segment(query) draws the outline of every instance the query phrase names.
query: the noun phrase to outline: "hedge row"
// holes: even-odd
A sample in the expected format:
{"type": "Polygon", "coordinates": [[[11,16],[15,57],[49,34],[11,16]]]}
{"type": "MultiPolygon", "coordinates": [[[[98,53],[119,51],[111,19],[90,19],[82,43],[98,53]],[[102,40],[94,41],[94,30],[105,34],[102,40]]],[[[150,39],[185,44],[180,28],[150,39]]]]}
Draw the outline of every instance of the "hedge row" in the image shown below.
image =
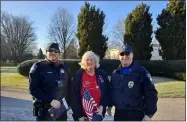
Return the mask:
{"type": "MultiPolygon", "coordinates": [[[[148,60],[138,60],[140,61],[136,61],[143,66],[154,76],[163,76],[175,78],[181,80],[186,80],[186,61],[184,60],[162,60],[156,61],[148,60]]],[[[117,68],[120,63],[119,60],[113,60],[105,59],[100,61],[100,68],[105,70],[108,74],[108,75],[112,75],[111,74],[115,68],[117,68]]],[[[18,73],[19,73],[24,76],[28,76],[29,72],[30,69],[33,64],[34,63],[40,60],[38,59],[34,59],[36,60],[30,60],[23,62],[22,63],[18,65],[18,73]]],[[[78,63],[81,61],[78,59],[73,60],[71,59],[65,59],[67,60],[63,60],[70,70],[72,77],[76,72],[80,67],[78,63]]]]}

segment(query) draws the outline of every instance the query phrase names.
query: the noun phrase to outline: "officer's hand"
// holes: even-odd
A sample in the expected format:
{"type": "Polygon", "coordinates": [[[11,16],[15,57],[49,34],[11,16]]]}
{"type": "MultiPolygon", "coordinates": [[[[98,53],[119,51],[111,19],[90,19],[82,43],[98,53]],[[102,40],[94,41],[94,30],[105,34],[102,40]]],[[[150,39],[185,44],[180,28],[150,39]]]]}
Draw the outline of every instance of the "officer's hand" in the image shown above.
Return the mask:
{"type": "Polygon", "coordinates": [[[52,102],[50,104],[51,106],[57,109],[60,108],[61,104],[60,101],[56,100],[52,100],[52,102]]]}
{"type": "Polygon", "coordinates": [[[101,115],[102,115],[103,110],[103,106],[99,106],[95,112],[101,115]]]}
{"type": "Polygon", "coordinates": [[[149,116],[145,115],[142,121],[151,121],[152,120],[149,116]]]}
{"type": "Polygon", "coordinates": [[[85,121],[85,117],[84,116],[78,119],[80,121],[85,121]]]}
{"type": "Polygon", "coordinates": [[[107,110],[108,115],[111,116],[112,116],[112,107],[108,107],[107,110]]]}

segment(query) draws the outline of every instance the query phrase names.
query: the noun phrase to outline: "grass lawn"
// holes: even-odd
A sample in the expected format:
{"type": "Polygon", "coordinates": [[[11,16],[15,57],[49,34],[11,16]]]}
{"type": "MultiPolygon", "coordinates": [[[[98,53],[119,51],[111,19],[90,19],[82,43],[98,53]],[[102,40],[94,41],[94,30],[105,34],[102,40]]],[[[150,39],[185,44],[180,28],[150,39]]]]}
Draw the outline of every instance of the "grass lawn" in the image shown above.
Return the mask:
{"type": "MultiPolygon", "coordinates": [[[[158,96],[161,98],[185,98],[185,82],[178,81],[170,79],[166,82],[163,81],[161,82],[156,83],[155,86],[158,91],[158,96]]],[[[1,76],[1,87],[4,88],[8,88],[21,89],[28,90],[28,87],[29,83],[28,78],[22,76],[17,73],[2,73],[1,76]]],[[[154,76],[153,79],[154,81],[154,76]]],[[[161,80],[163,80],[162,78],[161,80]]]]}
{"type": "Polygon", "coordinates": [[[176,81],[174,82],[168,82],[155,84],[156,90],[157,88],[159,98],[185,98],[185,82],[180,82],[176,81]]]}
{"type": "Polygon", "coordinates": [[[29,83],[28,78],[26,78],[22,76],[17,73],[2,73],[1,76],[1,88],[9,88],[18,89],[22,89],[27,90],[28,88],[29,83]]]}

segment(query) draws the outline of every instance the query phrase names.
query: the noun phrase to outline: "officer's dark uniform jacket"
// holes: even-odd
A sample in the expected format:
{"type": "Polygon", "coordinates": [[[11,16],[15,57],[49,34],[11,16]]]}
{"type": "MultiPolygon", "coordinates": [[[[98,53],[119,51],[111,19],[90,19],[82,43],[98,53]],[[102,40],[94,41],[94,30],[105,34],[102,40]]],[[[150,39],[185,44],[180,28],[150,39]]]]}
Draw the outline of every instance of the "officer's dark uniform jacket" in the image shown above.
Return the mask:
{"type": "Polygon", "coordinates": [[[30,83],[29,88],[31,95],[36,99],[41,101],[42,103],[49,104],[53,99],[60,100],[64,97],[66,98],[68,105],[70,101],[70,94],[69,96],[70,90],[70,82],[71,78],[70,77],[69,72],[66,66],[62,63],[58,66],[57,66],[53,63],[50,62],[46,60],[44,60],[42,61],[34,63],[30,71],[29,75],[29,79],[30,83]]]}
{"type": "MultiPolygon", "coordinates": [[[[84,116],[85,116],[82,110],[83,109],[82,106],[82,101],[81,103],[82,98],[80,92],[81,94],[82,80],[82,75],[84,71],[82,68],[78,70],[75,75],[72,81],[71,94],[71,106],[73,113],[73,117],[75,121],[78,121],[78,118],[80,118],[84,116]]],[[[110,85],[109,87],[109,82],[106,72],[103,71],[103,70],[96,68],[95,71],[98,85],[101,91],[101,96],[100,105],[104,106],[103,107],[103,117],[106,111],[106,106],[108,106],[109,95],[110,85]],[[101,82],[100,78],[99,80],[99,75],[103,78],[104,82],[101,82]]]]}
{"type": "Polygon", "coordinates": [[[120,73],[122,68],[121,65],[112,73],[111,80],[111,94],[112,99],[111,104],[115,106],[116,109],[137,110],[144,111],[145,115],[154,115],[154,114],[157,110],[157,99],[158,101],[157,94],[157,90],[156,90],[149,73],[146,69],[141,66],[134,61],[133,62],[130,67],[132,67],[131,68],[128,73],[124,75],[120,73]]]}

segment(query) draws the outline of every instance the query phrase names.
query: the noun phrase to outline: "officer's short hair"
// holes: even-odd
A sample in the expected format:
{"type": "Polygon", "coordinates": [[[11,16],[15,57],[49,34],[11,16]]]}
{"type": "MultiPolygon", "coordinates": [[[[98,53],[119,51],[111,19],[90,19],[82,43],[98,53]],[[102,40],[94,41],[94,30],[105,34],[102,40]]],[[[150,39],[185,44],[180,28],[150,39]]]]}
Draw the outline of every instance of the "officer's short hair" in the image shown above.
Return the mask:
{"type": "Polygon", "coordinates": [[[91,56],[96,62],[96,67],[97,69],[100,65],[99,62],[99,58],[95,53],[91,51],[87,51],[87,53],[86,51],[82,57],[81,62],[78,64],[82,67],[80,68],[86,69],[85,62],[86,62],[86,58],[89,56],[91,56]]]}

